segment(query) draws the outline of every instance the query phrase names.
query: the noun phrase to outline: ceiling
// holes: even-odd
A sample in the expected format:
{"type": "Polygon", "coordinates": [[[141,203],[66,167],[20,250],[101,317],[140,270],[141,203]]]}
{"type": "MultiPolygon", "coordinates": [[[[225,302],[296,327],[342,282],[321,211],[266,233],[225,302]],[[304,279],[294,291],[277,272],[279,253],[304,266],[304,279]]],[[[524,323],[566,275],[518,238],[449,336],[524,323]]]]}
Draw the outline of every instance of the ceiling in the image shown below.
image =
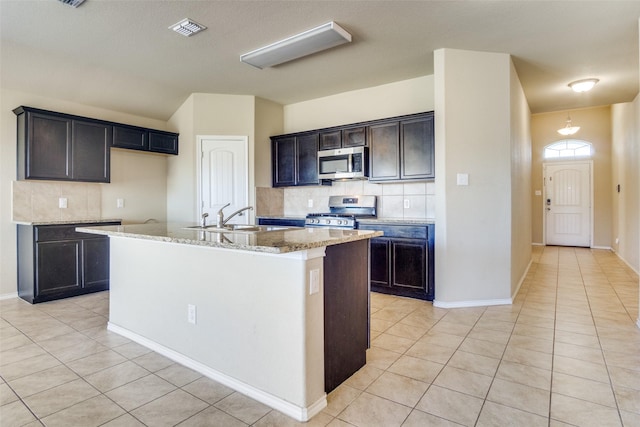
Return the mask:
{"type": "Polygon", "coordinates": [[[88,0],[76,9],[55,0],[0,0],[0,82],[2,87],[158,119],[167,120],[192,92],[255,95],[284,105],[347,91],[433,74],[433,51],[441,47],[511,54],[533,114],[630,101],[637,95],[639,82],[638,33],[640,1],[428,1],[322,1],[314,0],[286,1],[88,0]],[[260,70],[239,62],[240,54],[333,20],[352,34],[352,43],[282,65],[260,70]],[[196,36],[184,37],[167,28],[187,16],[209,28],[196,36]],[[567,89],[568,82],[591,76],[601,80],[590,93],[576,94],[567,89]]]}

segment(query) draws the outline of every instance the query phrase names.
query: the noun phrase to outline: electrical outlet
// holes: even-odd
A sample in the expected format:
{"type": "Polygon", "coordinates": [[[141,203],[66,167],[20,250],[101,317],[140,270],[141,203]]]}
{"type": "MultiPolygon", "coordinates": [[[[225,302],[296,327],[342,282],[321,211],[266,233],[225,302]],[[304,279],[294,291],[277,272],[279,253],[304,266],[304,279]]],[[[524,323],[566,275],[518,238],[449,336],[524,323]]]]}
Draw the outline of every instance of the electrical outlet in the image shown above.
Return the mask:
{"type": "Polygon", "coordinates": [[[61,197],[59,199],[59,208],[64,209],[68,208],[67,207],[67,198],[61,197]]]}
{"type": "Polygon", "coordinates": [[[117,202],[116,205],[117,203],[117,208],[124,208],[124,199],[122,198],[118,198],[116,202],[117,202]]]}
{"type": "Polygon", "coordinates": [[[195,325],[196,323],[196,306],[191,304],[189,304],[188,307],[188,322],[195,325]]]}
{"type": "Polygon", "coordinates": [[[615,240],[615,244],[618,245],[619,243],[619,238],[616,238],[615,240]]]}
{"type": "Polygon", "coordinates": [[[308,199],[308,207],[311,208],[312,208],[314,204],[313,199],[308,199]]]}
{"type": "Polygon", "coordinates": [[[319,292],[320,278],[319,271],[320,273],[319,269],[314,269],[310,271],[310,295],[312,295],[319,292]]]}
{"type": "Polygon", "coordinates": [[[409,209],[410,207],[410,200],[408,199],[404,199],[403,206],[404,204],[404,209],[409,209]]]}

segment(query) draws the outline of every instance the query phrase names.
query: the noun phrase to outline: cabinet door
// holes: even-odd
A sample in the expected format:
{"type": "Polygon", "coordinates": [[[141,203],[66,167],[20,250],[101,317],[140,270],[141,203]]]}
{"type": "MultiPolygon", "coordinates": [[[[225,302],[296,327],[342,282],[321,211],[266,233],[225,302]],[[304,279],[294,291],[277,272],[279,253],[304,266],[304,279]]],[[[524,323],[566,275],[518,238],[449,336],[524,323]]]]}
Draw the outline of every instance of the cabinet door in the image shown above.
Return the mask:
{"type": "Polygon", "coordinates": [[[94,182],[110,182],[110,147],[112,140],[112,126],[97,122],[88,122],[72,120],[72,175],[74,180],[94,182]]]}
{"type": "Polygon", "coordinates": [[[47,179],[72,180],[71,155],[71,120],[55,116],[50,116],[38,113],[27,113],[26,164],[25,179],[47,179]]]}
{"type": "Polygon", "coordinates": [[[290,137],[276,138],[272,140],[272,172],[273,176],[272,183],[274,187],[285,186],[292,186],[296,184],[296,169],[295,165],[296,161],[296,138],[292,136],[290,137]]]}
{"type": "Polygon", "coordinates": [[[314,133],[312,134],[299,136],[297,137],[296,158],[297,162],[296,181],[296,185],[315,185],[319,184],[318,175],[317,155],[318,149],[318,133],[314,133]]]}
{"type": "Polygon", "coordinates": [[[40,299],[65,293],[77,291],[81,289],[81,266],[80,262],[81,252],[81,240],[75,240],[73,241],[43,242],[36,244],[36,283],[35,298],[40,299]]]}
{"type": "Polygon", "coordinates": [[[358,127],[346,128],[342,130],[342,146],[347,147],[366,146],[366,129],[363,125],[358,127]]]}
{"type": "Polygon", "coordinates": [[[370,181],[375,181],[396,180],[400,178],[399,165],[399,122],[390,122],[381,124],[375,125],[369,127],[370,165],[370,181]]]}
{"type": "Polygon", "coordinates": [[[320,133],[319,148],[320,150],[324,150],[335,149],[341,148],[342,144],[342,132],[339,130],[335,130],[333,131],[320,133]]]}
{"type": "Polygon", "coordinates": [[[434,125],[433,114],[428,115],[428,116],[413,120],[403,121],[400,123],[401,159],[401,179],[425,179],[434,177],[434,125]]]}
{"type": "Polygon", "coordinates": [[[149,149],[150,151],[168,154],[178,154],[178,135],[171,133],[166,133],[155,131],[149,130],[148,134],[149,144],[149,149]]]}
{"type": "Polygon", "coordinates": [[[83,278],[82,282],[84,290],[98,290],[107,289],[109,284],[109,238],[91,238],[83,240],[82,250],[83,258],[83,278]]]}
{"type": "Polygon", "coordinates": [[[141,128],[113,125],[113,140],[112,147],[142,150],[149,150],[148,132],[145,129],[141,128]]]}
{"type": "Polygon", "coordinates": [[[423,240],[399,239],[392,240],[393,277],[392,286],[396,287],[409,288],[426,292],[427,283],[426,280],[426,241],[423,240]]]}
{"type": "Polygon", "coordinates": [[[390,240],[386,238],[373,238],[370,242],[370,280],[372,285],[388,287],[391,285],[391,281],[390,244],[390,240]]]}

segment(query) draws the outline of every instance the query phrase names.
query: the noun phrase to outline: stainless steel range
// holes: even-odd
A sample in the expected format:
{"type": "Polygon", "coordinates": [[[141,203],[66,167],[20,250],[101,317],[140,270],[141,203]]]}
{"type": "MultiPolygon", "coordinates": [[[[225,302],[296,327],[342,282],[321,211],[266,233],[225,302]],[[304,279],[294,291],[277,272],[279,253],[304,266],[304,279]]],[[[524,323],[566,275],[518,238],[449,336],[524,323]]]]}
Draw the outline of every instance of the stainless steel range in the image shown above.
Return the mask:
{"type": "Polygon", "coordinates": [[[326,227],[352,229],[357,228],[357,218],[361,217],[365,217],[369,218],[376,217],[376,196],[365,196],[348,195],[344,196],[330,196],[329,201],[329,213],[312,213],[307,215],[305,221],[305,226],[310,227],[326,227]]]}

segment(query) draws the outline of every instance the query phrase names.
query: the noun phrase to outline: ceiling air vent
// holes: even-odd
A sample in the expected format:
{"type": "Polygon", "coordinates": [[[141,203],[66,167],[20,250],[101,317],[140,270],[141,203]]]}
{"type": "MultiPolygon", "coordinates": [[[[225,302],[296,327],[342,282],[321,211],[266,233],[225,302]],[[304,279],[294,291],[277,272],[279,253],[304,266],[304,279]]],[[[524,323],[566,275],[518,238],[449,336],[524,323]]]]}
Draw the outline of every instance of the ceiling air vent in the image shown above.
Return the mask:
{"type": "Polygon", "coordinates": [[[76,8],[82,4],[85,0],[57,0],[65,4],[73,7],[76,8]]]}
{"type": "Polygon", "coordinates": [[[180,34],[188,37],[201,31],[205,30],[207,27],[192,20],[188,18],[186,18],[181,21],[171,26],[168,28],[180,34]]]}

